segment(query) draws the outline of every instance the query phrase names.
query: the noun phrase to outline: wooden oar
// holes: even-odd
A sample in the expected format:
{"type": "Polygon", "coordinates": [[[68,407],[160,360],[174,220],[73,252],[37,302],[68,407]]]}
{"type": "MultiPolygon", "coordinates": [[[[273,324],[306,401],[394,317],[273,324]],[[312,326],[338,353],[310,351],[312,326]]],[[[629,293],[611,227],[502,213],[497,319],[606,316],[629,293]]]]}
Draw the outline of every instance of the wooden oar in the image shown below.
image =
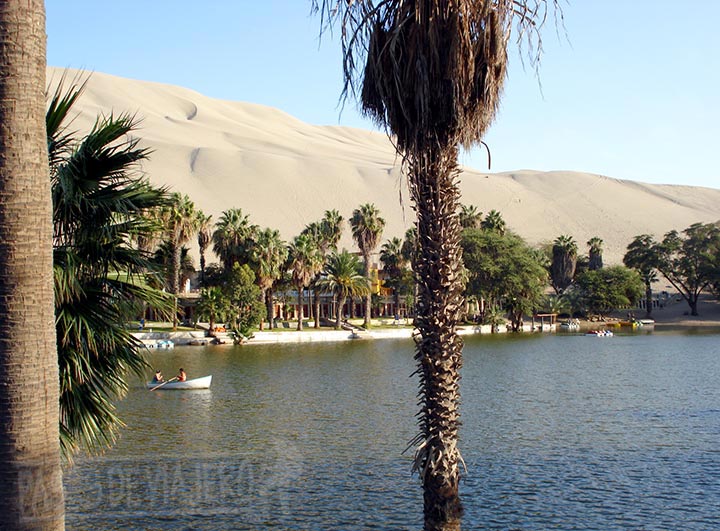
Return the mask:
{"type": "Polygon", "coordinates": [[[150,389],[150,391],[153,391],[163,386],[168,383],[169,383],[178,379],[179,378],[175,377],[171,379],[161,383],[158,385],[150,389]]]}

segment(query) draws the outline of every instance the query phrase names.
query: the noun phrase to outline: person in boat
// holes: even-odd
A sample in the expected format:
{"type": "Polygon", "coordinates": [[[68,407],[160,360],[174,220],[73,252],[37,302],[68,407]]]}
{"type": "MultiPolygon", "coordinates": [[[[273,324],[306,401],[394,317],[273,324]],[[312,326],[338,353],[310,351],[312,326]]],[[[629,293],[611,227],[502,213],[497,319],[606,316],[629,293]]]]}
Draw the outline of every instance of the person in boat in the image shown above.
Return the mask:
{"type": "Polygon", "coordinates": [[[187,376],[183,368],[180,368],[177,377],[176,377],[178,381],[182,382],[186,381],[187,377],[187,376]]]}
{"type": "Polygon", "coordinates": [[[158,369],[157,369],[153,378],[153,383],[159,383],[164,381],[163,376],[160,370],[158,369]]]}

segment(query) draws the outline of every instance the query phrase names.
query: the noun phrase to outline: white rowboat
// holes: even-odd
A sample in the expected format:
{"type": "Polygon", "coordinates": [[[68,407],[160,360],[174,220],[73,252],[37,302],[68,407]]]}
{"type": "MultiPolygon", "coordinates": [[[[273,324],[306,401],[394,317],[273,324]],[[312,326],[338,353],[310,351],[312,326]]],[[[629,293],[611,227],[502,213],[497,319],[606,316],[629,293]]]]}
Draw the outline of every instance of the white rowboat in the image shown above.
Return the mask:
{"type": "Polygon", "coordinates": [[[157,388],[157,390],[181,390],[204,389],[209,389],[212,381],[212,375],[202,377],[184,381],[185,382],[175,381],[166,383],[158,382],[148,382],[145,386],[149,389],[157,388]]]}

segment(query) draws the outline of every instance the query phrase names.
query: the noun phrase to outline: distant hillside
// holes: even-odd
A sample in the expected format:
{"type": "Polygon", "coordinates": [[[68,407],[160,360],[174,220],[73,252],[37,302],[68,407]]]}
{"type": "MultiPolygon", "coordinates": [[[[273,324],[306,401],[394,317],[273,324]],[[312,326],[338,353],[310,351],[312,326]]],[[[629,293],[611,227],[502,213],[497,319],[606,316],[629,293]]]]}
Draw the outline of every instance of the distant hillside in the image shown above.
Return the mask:
{"type": "MultiPolygon", "coordinates": [[[[307,124],[279,110],[257,104],[216,100],[184,88],[93,73],[77,108],[81,111],[73,126],[80,131],[89,129],[98,114],[132,112],[143,120],[138,134],[154,153],[143,169],[154,183],[188,194],[203,211],[217,218],[223,210],[237,206],[249,215],[254,223],[279,229],[285,239],[290,240],[309,222],[319,219],[325,210],[335,208],[347,219],[360,203],[375,202],[388,223],[383,239],[403,235],[415,219],[393,147],[384,135],[358,129],[307,124]]],[[[530,170],[492,174],[466,168],[461,177],[463,203],[476,205],[481,211],[500,210],[509,227],[534,244],[551,240],[561,234],[573,235],[584,253],[586,240],[597,235],[605,241],[605,262],[620,262],[626,246],[635,235],[647,233],[660,237],[670,229],[683,229],[695,222],[713,222],[720,219],[720,189],[646,184],[572,171],[539,172],[530,170]]],[[[47,78],[56,83],[64,70],[50,67],[47,78]]],[[[354,247],[347,229],[342,245],[354,247]]]]}

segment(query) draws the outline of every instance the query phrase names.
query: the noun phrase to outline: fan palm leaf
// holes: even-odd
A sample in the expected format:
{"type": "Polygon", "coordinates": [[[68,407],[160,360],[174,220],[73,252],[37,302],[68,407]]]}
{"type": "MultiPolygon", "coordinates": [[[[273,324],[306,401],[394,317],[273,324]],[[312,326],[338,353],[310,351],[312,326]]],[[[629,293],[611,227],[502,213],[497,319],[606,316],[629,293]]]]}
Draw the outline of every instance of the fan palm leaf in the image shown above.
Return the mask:
{"type": "Polygon", "coordinates": [[[135,172],[136,164],[147,157],[149,151],[138,147],[138,141],[128,138],[138,124],[128,115],[100,117],[87,135],[79,139],[67,131],[65,124],[83,85],[76,83],[66,90],[59,86],[52,98],[47,113],[48,145],[51,152],[51,181],[53,202],[56,323],[60,378],[60,423],[61,445],[67,459],[81,446],[93,452],[111,445],[121,424],[113,402],[127,391],[126,377],[129,371],[141,375],[145,367],[142,344],[128,333],[124,325],[138,313],[139,305],[143,302],[159,309],[167,309],[168,301],[163,294],[149,286],[144,275],[153,268],[147,256],[131,246],[132,237],[152,227],[142,213],[166,204],[165,190],[152,187],[147,180],[135,172]]]}
{"type": "Polygon", "coordinates": [[[224,211],[216,224],[212,237],[214,251],[221,261],[227,275],[235,263],[244,264],[248,262],[253,240],[258,229],[256,225],[251,224],[247,215],[243,214],[242,210],[237,208],[224,211]]]}

